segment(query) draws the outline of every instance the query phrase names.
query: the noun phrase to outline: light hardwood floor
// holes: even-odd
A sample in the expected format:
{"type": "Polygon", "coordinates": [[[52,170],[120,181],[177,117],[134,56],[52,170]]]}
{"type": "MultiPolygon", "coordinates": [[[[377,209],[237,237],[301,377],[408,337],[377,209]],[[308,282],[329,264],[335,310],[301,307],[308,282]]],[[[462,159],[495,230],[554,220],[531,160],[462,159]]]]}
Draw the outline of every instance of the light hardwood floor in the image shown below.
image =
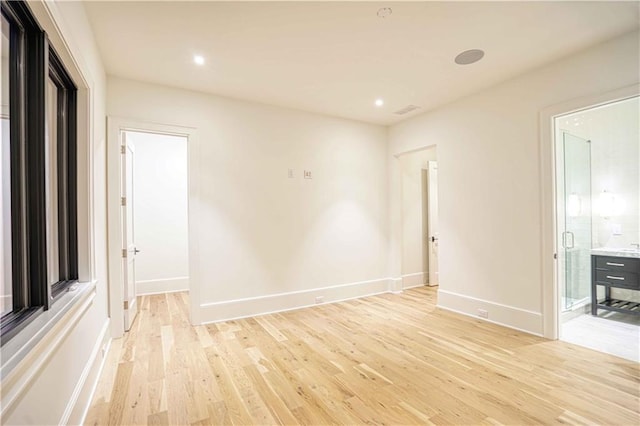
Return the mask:
{"type": "Polygon", "coordinates": [[[638,364],[567,343],[547,340],[435,308],[435,289],[421,287],[397,295],[387,294],[288,312],[192,328],[188,321],[188,294],[179,293],[141,297],[141,310],[133,328],[124,338],[114,341],[85,424],[419,424],[640,424],[640,368],[638,364]]]}

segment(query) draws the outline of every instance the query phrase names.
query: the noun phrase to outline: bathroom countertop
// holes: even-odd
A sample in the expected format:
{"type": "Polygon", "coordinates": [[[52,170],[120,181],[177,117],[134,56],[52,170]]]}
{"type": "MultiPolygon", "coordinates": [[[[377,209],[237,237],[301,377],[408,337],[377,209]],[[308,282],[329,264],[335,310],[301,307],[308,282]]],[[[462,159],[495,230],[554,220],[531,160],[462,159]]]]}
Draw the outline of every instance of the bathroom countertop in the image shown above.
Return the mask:
{"type": "Polygon", "coordinates": [[[591,250],[591,254],[595,255],[608,256],[621,257],[636,258],[640,258],[640,250],[636,249],[631,249],[609,248],[598,248],[591,250]]]}

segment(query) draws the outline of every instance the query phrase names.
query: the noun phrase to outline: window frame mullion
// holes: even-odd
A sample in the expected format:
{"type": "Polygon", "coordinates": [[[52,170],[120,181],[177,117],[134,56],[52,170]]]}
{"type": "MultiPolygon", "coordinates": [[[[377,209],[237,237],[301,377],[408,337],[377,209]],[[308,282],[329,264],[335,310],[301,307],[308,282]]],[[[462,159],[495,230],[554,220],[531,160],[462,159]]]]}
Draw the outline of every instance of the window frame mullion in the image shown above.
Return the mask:
{"type": "Polygon", "coordinates": [[[23,184],[26,178],[25,172],[26,168],[25,159],[26,110],[24,101],[26,92],[24,74],[26,37],[24,29],[16,23],[16,19],[10,12],[5,15],[11,24],[10,37],[10,59],[9,70],[10,80],[14,82],[10,87],[10,101],[9,105],[10,125],[10,176],[11,223],[12,295],[13,309],[16,313],[29,305],[29,293],[27,283],[29,279],[29,272],[26,260],[27,253],[26,222],[26,192],[23,184]]]}
{"type": "Polygon", "coordinates": [[[48,283],[46,231],[46,167],[45,154],[46,132],[46,84],[48,73],[48,41],[44,31],[34,31],[27,35],[26,58],[27,71],[26,76],[26,91],[25,106],[29,123],[26,134],[26,156],[29,160],[26,170],[27,204],[27,218],[26,235],[28,244],[29,262],[29,278],[28,282],[30,306],[43,306],[45,310],[49,309],[51,298],[50,289],[48,283]]]}

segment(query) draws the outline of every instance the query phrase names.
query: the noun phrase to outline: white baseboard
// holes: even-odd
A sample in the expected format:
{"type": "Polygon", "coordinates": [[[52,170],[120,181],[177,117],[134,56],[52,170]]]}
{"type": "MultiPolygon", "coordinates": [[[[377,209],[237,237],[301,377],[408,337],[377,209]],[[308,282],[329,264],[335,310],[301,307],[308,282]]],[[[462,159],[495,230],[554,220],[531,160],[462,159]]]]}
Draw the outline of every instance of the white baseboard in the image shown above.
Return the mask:
{"type": "Polygon", "coordinates": [[[443,290],[438,290],[438,307],[447,310],[479,319],[500,325],[539,336],[543,336],[543,319],[541,313],[522,309],[510,306],[488,301],[443,290]],[[488,312],[488,318],[483,318],[478,316],[478,309],[482,309],[488,312]]]}
{"type": "Polygon", "coordinates": [[[204,304],[200,305],[200,317],[203,324],[242,318],[297,309],[327,303],[335,302],[389,292],[392,284],[389,278],[365,281],[321,288],[242,299],[204,304]],[[317,297],[323,297],[322,302],[316,303],[317,297]]]}
{"type": "Polygon", "coordinates": [[[100,377],[111,341],[111,337],[109,332],[110,320],[107,318],[96,341],[90,357],[85,366],[67,406],[59,423],[60,425],[77,424],[83,424],[94,394],[100,377]]]}
{"type": "Polygon", "coordinates": [[[423,286],[425,285],[424,280],[424,272],[417,272],[419,273],[406,274],[402,276],[402,288],[403,290],[416,287],[423,286]]]}
{"type": "Polygon", "coordinates": [[[136,293],[138,296],[143,295],[147,295],[165,293],[184,291],[188,291],[189,287],[189,277],[174,277],[174,278],[151,280],[136,281],[136,293]]]}

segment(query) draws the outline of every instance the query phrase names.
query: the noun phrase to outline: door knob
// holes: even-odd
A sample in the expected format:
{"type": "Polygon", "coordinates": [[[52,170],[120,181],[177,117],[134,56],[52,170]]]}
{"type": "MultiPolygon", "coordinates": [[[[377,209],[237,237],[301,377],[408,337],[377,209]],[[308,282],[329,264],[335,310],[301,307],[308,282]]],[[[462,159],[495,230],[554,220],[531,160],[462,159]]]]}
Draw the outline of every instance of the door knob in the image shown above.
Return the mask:
{"type": "Polygon", "coordinates": [[[438,240],[438,238],[434,236],[431,236],[431,242],[434,242],[438,240]]]}
{"type": "Polygon", "coordinates": [[[142,251],[136,248],[134,248],[134,254],[136,254],[140,252],[142,251]]]}

